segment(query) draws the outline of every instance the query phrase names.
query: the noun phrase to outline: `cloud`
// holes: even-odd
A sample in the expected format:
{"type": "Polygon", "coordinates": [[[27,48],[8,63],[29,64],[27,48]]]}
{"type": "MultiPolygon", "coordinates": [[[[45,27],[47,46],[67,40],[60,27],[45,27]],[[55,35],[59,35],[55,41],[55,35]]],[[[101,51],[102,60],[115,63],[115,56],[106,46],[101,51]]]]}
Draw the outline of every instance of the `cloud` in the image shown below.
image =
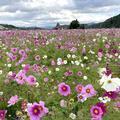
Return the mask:
{"type": "Polygon", "coordinates": [[[69,24],[70,21],[74,19],[78,19],[81,23],[100,22],[105,20],[110,17],[111,17],[120,13],[120,4],[119,0],[107,0],[103,1],[99,0],[57,0],[2,0],[4,1],[0,1],[0,23],[4,23],[11,24],[19,26],[43,26],[41,27],[48,26],[53,26],[58,22],[60,22],[62,24],[69,24]]]}

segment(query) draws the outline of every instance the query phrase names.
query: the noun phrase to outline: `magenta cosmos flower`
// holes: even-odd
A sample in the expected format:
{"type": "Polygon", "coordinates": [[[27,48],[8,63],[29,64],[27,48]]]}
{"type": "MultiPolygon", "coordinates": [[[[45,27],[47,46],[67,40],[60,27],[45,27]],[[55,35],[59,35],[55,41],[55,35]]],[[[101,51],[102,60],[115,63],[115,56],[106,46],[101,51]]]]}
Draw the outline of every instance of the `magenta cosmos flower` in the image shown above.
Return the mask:
{"type": "Polygon", "coordinates": [[[28,72],[30,68],[30,64],[26,64],[23,69],[26,74],[28,72]]]}
{"type": "Polygon", "coordinates": [[[5,116],[7,112],[7,110],[0,110],[0,120],[5,120],[5,116]]]}
{"type": "Polygon", "coordinates": [[[28,114],[30,118],[30,120],[42,120],[40,119],[48,113],[48,108],[46,108],[44,103],[45,102],[41,101],[38,103],[28,104],[27,109],[28,114]]]}
{"type": "Polygon", "coordinates": [[[64,96],[68,96],[71,92],[70,86],[66,84],[63,82],[59,84],[58,87],[58,93],[64,96]]]}
{"type": "Polygon", "coordinates": [[[109,97],[109,98],[114,100],[115,99],[118,97],[118,93],[114,91],[108,91],[110,92],[105,92],[103,96],[105,96],[109,97]]]}
{"type": "Polygon", "coordinates": [[[75,90],[79,93],[81,93],[84,88],[84,87],[82,84],[78,84],[75,88],[75,90]]]}
{"type": "Polygon", "coordinates": [[[13,105],[17,103],[19,99],[17,95],[16,95],[14,96],[13,96],[9,99],[8,103],[9,105],[7,106],[9,106],[13,105]]]}
{"type": "Polygon", "coordinates": [[[95,96],[97,92],[96,92],[91,84],[89,84],[85,86],[82,92],[83,93],[88,97],[90,97],[95,96]]]}
{"type": "Polygon", "coordinates": [[[22,70],[18,72],[15,78],[15,81],[19,84],[23,85],[24,84],[26,80],[26,76],[24,70],[23,72],[22,70]]]}
{"type": "Polygon", "coordinates": [[[32,86],[36,84],[36,79],[33,75],[29,75],[26,80],[27,83],[32,86]]]}
{"type": "Polygon", "coordinates": [[[102,117],[106,112],[106,105],[102,102],[98,102],[96,105],[99,107],[101,107],[103,113],[102,117]]]}
{"type": "Polygon", "coordinates": [[[101,117],[102,119],[103,112],[101,108],[102,107],[100,107],[96,105],[95,105],[91,107],[90,112],[93,120],[102,120],[101,117]]]}

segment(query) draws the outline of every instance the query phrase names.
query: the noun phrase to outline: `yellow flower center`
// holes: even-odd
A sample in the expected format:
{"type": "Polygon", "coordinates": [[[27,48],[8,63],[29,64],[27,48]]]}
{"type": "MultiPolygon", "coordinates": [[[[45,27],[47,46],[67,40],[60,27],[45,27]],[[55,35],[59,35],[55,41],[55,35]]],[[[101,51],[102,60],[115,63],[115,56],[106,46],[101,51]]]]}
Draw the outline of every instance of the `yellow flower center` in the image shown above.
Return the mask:
{"type": "Polygon", "coordinates": [[[90,93],[90,89],[89,88],[85,90],[87,91],[85,92],[90,93]]]}
{"type": "Polygon", "coordinates": [[[79,99],[82,99],[84,97],[81,95],[80,94],[79,99]]]}
{"type": "Polygon", "coordinates": [[[94,113],[97,114],[99,113],[98,109],[94,109],[94,113]]]}
{"type": "Polygon", "coordinates": [[[38,109],[34,109],[34,113],[37,113],[38,111],[38,109]]]}
{"type": "Polygon", "coordinates": [[[112,83],[112,80],[108,80],[108,83],[112,83]]]}

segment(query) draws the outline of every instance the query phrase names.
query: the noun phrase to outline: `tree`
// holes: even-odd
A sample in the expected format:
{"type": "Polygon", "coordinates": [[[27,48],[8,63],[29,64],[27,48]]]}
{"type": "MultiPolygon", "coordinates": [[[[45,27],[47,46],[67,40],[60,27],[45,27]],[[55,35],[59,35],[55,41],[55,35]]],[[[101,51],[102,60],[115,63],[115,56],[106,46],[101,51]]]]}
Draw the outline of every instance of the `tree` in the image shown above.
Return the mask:
{"type": "Polygon", "coordinates": [[[70,23],[69,28],[71,29],[75,29],[79,28],[80,25],[78,20],[76,20],[78,19],[74,20],[70,23]]]}

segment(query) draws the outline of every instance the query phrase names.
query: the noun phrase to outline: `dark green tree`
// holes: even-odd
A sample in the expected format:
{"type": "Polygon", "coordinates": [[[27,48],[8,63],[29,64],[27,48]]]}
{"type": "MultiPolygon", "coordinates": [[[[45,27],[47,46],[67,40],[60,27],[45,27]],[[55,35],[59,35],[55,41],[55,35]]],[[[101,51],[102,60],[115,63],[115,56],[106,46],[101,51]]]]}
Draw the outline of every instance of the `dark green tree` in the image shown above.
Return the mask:
{"type": "Polygon", "coordinates": [[[70,23],[69,28],[71,29],[75,29],[79,28],[80,25],[78,20],[76,20],[78,19],[74,20],[70,23]]]}

